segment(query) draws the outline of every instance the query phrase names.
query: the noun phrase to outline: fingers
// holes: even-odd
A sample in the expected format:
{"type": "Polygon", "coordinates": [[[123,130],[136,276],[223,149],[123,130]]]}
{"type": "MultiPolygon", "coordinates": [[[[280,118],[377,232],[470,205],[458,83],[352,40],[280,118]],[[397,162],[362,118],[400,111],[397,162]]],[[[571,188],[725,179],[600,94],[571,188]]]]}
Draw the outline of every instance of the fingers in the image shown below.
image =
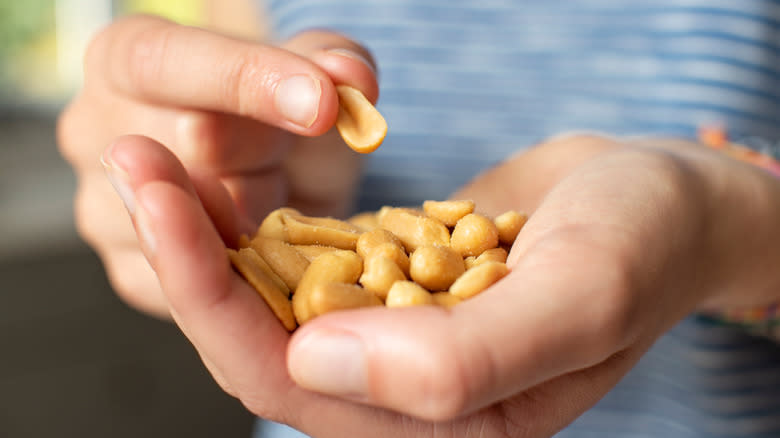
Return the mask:
{"type": "Polygon", "coordinates": [[[552,378],[585,369],[600,363],[627,346],[635,334],[629,329],[631,312],[625,296],[631,281],[625,277],[619,260],[592,254],[593,236],[573,233],[543,243],[515,266],[510,274],[489,290],[447,312],[433,307],[388,311],[384,309],[329,314],[316,319],[298,329],[293,337],[288,354],[288,366],[294,381],[309,389],[365,402],[433,421],[448,420],[465,413],[470,413],[533,387],[552,378]]]}
{"type": "MultiPolygon", "coordinates": [[[[246,116],[299,134],[318,135],[328,130],[336,120],[338,101],[333,82],[326,71],[299,55],[285,49],[255,44],[149,17],[133,17],[119,21],[105,30],[93,41],[86,58],[87,80],[101,78],[107,86],[136,99],[174,107],[184,107],[246,116]]],[[[355,57],[339,56],[340,63],[320,60],[339,76],[347,77],[350,68],[365,72],[367,67],[355,57]]],[[[312,38],[307,44],[299,44],[301,53],[312,53],[312,38]]]]}

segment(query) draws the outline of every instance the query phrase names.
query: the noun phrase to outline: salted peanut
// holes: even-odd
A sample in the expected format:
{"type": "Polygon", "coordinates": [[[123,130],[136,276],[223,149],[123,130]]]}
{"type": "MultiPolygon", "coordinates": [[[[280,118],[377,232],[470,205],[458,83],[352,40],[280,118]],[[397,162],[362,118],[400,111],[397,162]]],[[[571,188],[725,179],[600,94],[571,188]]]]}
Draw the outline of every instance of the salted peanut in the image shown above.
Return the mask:
{"type": "Polygon", "coordinates": [[[369,153],[374,151],[382,144],[387,132],[387,123],[383,117],[363,94],[358,89],[340,84],[336,88],[339,98],[339,109],[336,124],[337,129],[348,146],[359,153],[369,153]]]}
{"type": "Polygon", "coordinates": [[[440,292],[434,292],[431,296],[435,304],[439,306],[444,307],[449,309],[462,302],[462,299],[445,291],[440,292]]]}
{"type": "Polygon", "coordinates": [[[292,298],[293,312],[298,323],[302,324],[315,316],[309,306],[309,298],[316,285],[328,283],[342,283],[355,284],[361,276],[363,267],[363,260],[356,252],[347,250],[338,250],[325,253],[312,260],[304,273],[292,298]]]}
{"type": "Polygon", "coordinates": [[[379,227],[379,224],[376,212],[363,212],[352,216],[346,220],[347,222],[359,228],[364,231],[370,231],[379,227]]]}
{"type": "Polygon", "coordinates": [[[292,245],[296,250],[310,261],[322,254],[333,251],[341,250],[342,249],[331,246],[317,245],[292,245]]]}
{"type": "Polygon", "coordinates": [[[527,221],[528,217],[526,214],[515,211],[508,211],[494,218],[494,223],[498,231],[499,241],[504,244],[511,245],[515,240],[517,236],[527,221]]]}
{"type": "Polygon", "coordinates": [[[291,290],[295,290],[304,272],[310,263],[308,259],[291,245],[281,240],[259,236],[251,242],[251,246],[267,263],[270,267],[282,280],[291,290]]]}
{"type": "Polygon", "coordinates": [[[358,254],[365,258],[375,248],[381,244],[390,243],[398,246],[402,246],[401,240],[391,232],[382,228],[378,228],[361,234],[356,245],[356,250],[358,254]]]}
{"type": "Polygon", "coordinates": [[[433,201],[429,200],[423,202],[423,209],[426,214],[440,221],[445,225],[452,228],[460,219],[466,215],[474,212],[475,206],[474,201],[469,200],[433,201]]]}
{"type": "Polygon", "coordinates": [[[282,214],[287,238],[286,241],[292,244],[305,245],[316,245],[333,246],[341,249],[350,250],[354,250],[358,239],[361,233],[361,230],[347,222],[331,218],[306,217],[301,215],[282,214]]]}
{"type": "Polygon", "coordinates": [[[508,255],[507,250],[501,247],[496,248],[488,249],[478,256],[469,256],[464,259],[465,264],[467,270],[479,265],[488,261],[495,261],[505,263],[507,259],[508,255]]]}
{"type": "Polygon", "coordinates": [[[238,249],[238,253],[242,258],[256,266],[274,283],[276,287],[280,290],[289,298],[291,291],[285,282],[279,277],[265,260],[251,247],[238,249]]]}
{"type": "Polygon", "coordinates": [[[409,257],[404,249],[401,245],[390,243],[382,243],[371,249],[370,253],[367,256],[367,258],[378,257],[385,257],[393,261],[401,270],[407,278],[409,277],[410,263],[409,257]]]}
{"type": "Polygon", "coordinates": [[[315,317],[334,311],[376,306],[380,306],[384,303],[374,294],[356,284],[331,282],[315,285],[308,297],[308,305],[311,315],[307,321],[315,317]]]}
{"type": "Polygon", "coordinates": [[[302,214],[297,210],[292,208],[284,207],[273,211],[266,216],[258,228],[256,235],[279,239],[280,240],[287,240],[284,222],[283,215],[288,214],[298,215],[302,214]]]}
{"type": "Polygon", "coordinates": [[[289,290],[286,295],[256,262],[259,257],[252,249],[243,249],[238,251],[227,249],[228,255],[232,264],[236,269],[258,293],[263,299],[278,319],[288,331],[292,331],[297,327],[296,320],[293,313],[292,304],[289,298],[289,290]]]}
{"type": "Polygon", "coordinates": [[[393,284],[397,281],[406,281],[407,277],[394,261],[384,256],[379,255],[364,259],[364,267],[363,272],[358,281],[365,289],[373,293],[378,297],[383,300],[387,297],[388,292],[393,284]]]}
{"type": "Polygon", "coordinates": [[[462,299],[468,299],[478,294],[506,275],[509,271],[507,265],[500,262],[488,261],[467,271],[453,283],[448,292],[462,299]]]}
{"type": "Polygon", "coordinates": [[[415,282],[409,281],[399,281],[394,283],[388,292],[385,302],[386,306],[391,308],[416,306],[425,305],[431,305],[435,303],[431,293],[415,282]]]}
{"type": "Polygon", "coordinates": [[[410,259],[410,275],[411,279],[430,291],[440,291],[447,290],[457,278],[461,276],[465,271],[465,265],[462,257],[451,248],[447,246],[431,245],[426,245],[420,247],[411,254],[410,259]]]}
{"type": "Polygon", "coordinates": [[[407,251],[411,253],[419,247],[425,245],[435,245],[446,246],[450,244],[450,234],[448,228],[441,222],[435,219],[409,209],[401,208],[394,208],[386,211],[379,219],[381,227],[389,231],[395,235],[400,239],[407,251]]]}
{"type": "Polygon", "coordinates": [[[480,214],[472,213],[460,219],[455,226],[452,232],[450,243],[452,248],[464,257],[473,256],[477,256],[484,251],[498,246],[498,231],[492,220],[480,214]]]}

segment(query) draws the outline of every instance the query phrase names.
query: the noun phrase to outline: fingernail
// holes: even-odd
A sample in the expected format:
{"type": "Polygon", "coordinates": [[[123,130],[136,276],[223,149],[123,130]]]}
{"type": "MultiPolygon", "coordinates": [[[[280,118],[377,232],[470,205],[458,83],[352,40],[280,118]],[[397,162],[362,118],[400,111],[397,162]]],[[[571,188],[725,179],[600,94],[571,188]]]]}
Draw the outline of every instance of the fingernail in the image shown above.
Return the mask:
{"type": "Polygon", "coordinates": [[[343,332],[321,331],[308,334],[296,344],[290,359],[290,373],[292,377],[299,385],[314,391],[335,395],[364,396],[367,392],[367,381],[365,349],[362,341],[353,335],[343,332]]]}
{"type": "Polygon", "coordinates": [[[111,154],[113,150],[113,145],[111,145],[103,153],[100,160],[105,170],[109,181],[121,199],[131,215],[135,214],[135,200],[134,195],[129,183],[129,177],[125,171],[115,164],[111,158],[111,154]]]}
{"type": "Polygon", "coordinates": [[[280,114],[288,120],[297,125],[308,128],[313,124],[317,117],[318,113],[321,94],[321,88],[320,83],[310,76],[306,75],[295,75],[280,82],[275,91],[275,105],[280,114]]]}
{"type": "Polygon", "coordinates": [[[148,256],[153,255],[156,251],[157,244],[155,236],[150,225],[150,219],[145,209],[141,207],[137,209],[136,213],[133,217],[133,221],[135,226],[139,242],[144,249],[148,256]]]}
{"type": "Polygon", "coordinates": [[[361,54],[347,49],[339,48],[335,48],[326,50],[327,53],[335,54],[335,55],[348,57],[348,58],[359,61],[366,65],[375,75],[376,73],[376,68],[374,64],[367,58],[361,54]]]}

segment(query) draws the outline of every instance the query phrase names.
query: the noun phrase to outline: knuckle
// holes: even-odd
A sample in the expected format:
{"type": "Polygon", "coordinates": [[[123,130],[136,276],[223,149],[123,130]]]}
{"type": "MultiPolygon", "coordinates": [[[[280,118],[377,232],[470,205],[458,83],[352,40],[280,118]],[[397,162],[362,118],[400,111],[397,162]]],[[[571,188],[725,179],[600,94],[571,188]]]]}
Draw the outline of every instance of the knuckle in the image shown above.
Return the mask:
{"type": "Polygon", "coordinates": [[[263,102],[257,97],[265,95],[263,90],[271,90],[280,77],[280,73],[265,63],[258,54],[248,48],[237,53],[228,67],[223,70],[221,81],[222,87],[220,91],[221,99],[227,107],[236,109],[238,114],[248,116],[257,112],[258,108],[263,102]]]}

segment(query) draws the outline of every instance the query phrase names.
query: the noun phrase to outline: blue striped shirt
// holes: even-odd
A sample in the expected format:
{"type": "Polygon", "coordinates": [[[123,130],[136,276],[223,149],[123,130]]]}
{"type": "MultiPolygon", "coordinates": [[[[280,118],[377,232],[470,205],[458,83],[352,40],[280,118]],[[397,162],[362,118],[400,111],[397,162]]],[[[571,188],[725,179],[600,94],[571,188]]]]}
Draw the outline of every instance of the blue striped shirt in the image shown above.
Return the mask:
{"type": "MultiPolygon", "coordinates": [[[[585,130],[621,135],[656,134],[693,138],[701,124],[723,124],[732,135],[777,152],[780,141],[780,0],[269,0],[268,6],[279,39],[311,27],[328,27],[345,33],[369,46],[379,63],[381,97],[378,105],[390,127],[385,144],[369,157],[360,207],[373,210],[382,205],[416,204],[426,199],[442,199],[482,170],[518,150],[562,132],[585,130]]],[[[780,349],[767,341],[693,317],[682,322],[657,343],[630,374],[597,405],[558,435],[562,438],[657,438],[685,438],[780,437],[780,349]]]]}

